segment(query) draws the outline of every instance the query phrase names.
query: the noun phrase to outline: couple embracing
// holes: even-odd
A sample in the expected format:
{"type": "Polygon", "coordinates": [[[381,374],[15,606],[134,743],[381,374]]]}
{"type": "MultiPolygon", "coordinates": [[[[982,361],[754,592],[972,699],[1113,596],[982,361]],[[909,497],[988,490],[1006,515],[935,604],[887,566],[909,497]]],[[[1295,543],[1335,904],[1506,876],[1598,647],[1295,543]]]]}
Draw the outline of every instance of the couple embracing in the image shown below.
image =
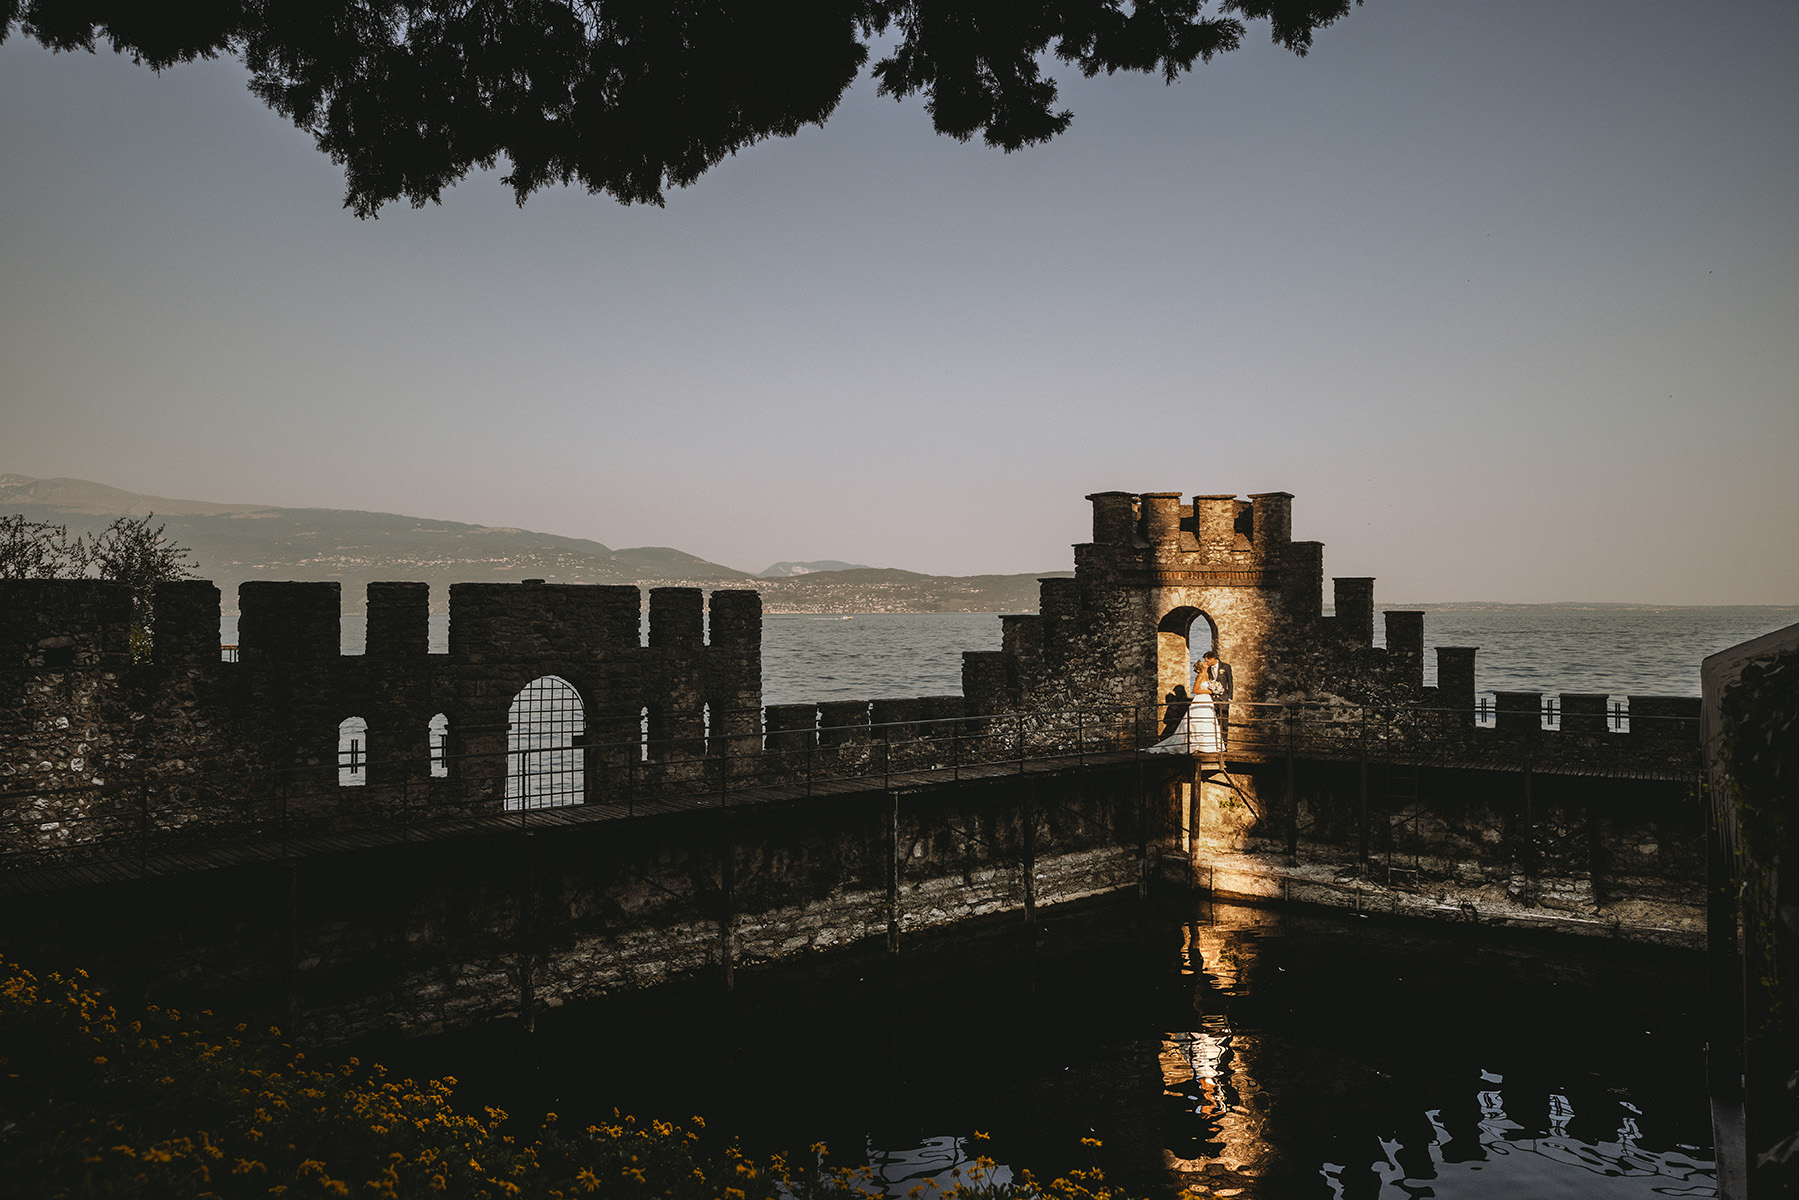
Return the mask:
{"type": "Polygon", "coordinates": [[[1215,649],[1209,649],[1196,665],[1191,703],[1171,733],[1148,750],[1160,753],[1219,754],[1224,750],[1230,701],[1234,691],[1231,665],[1220,660],[1215,649]]]}

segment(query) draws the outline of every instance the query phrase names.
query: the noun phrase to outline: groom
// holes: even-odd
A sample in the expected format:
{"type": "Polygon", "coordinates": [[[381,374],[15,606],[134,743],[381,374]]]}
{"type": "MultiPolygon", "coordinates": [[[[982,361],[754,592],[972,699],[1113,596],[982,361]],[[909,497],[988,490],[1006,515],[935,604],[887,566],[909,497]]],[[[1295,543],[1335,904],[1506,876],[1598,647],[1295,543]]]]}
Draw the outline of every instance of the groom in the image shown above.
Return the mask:
{"type": "Polygon", "coordinates": [[[1202,678],[1219,683],[1222,690],[1215,694],[1214,708],[1219,728],[1220,746],[1227,741],[1229,706],[1234,690],[1231,664],[1221,661],[1215,649],[1208,649],[1202,656],[1202,678]]]}

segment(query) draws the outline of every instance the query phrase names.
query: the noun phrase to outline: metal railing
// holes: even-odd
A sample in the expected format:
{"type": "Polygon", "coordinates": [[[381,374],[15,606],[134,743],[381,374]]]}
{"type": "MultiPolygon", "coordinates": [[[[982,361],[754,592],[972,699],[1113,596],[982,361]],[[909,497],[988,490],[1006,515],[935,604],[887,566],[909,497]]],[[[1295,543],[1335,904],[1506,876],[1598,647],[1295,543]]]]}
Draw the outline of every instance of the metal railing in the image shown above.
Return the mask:
{"type": "MultiPolygon", "coordinates": [[[[846,794],[1130,760],[1147,752],[1178,720],[1186,705],[1161,703],[770,729],[761,710],[711,712],[709,728],[689,713],[683,734],[657,739],[642,736],[637,716],[589,712],[583,732],[565,744],[509,745],[505,727],[451,727],[446,746],[420,733],[416,754],[379,754],[380,727],[348,752],[357,785],[342,786],[337,754],[294,767],[198,772],[178,763],[104,762],[101,777],[57,784],[54,763],[12,774],[0,788],[0,872],[63,864],[105,862],[145,865],[155,855],[257,845],[288,855],[299,842],[327,850],[334,835],[373,833],[403,841],[461,830],[529,828],[533,822],[625,818],[760,801],[846,794]],[[555,774],[554,786],[534,789],[517,781],[555,774]],[[534,806],[538,793],[569,801],[534,806]]],[[[1637,768],[1693,769],[1697,723],[1673,716],[1640,723],[1630,736],[1579,737],[1550,730],[1521,738],[1478,727],[1473,710],[1378,707],[1322,702],[1266,703],[1236,701],[1226,705],[1225,747],[1215,763],[1287,762],[1303,759],[1475,766],[1544,770],[1564,757],[1586,774],[1637,768]]]]}

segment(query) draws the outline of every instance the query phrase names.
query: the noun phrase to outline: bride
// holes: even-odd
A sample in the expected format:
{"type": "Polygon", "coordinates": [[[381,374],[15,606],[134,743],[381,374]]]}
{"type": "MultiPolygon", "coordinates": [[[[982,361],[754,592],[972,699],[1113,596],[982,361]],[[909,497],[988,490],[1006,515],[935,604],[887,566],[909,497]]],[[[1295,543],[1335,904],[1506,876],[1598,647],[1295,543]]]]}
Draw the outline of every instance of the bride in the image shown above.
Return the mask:
{"type": "Polygon", "coordinates": [[[1214,696],[1224,690],[1221,683],[1207,679],[1203,665],[1197,668],[1192,700],[1183,716],[1169,735],[1148,749],[1151,753],[1214,755],[1222,753],[1214,696]]]}

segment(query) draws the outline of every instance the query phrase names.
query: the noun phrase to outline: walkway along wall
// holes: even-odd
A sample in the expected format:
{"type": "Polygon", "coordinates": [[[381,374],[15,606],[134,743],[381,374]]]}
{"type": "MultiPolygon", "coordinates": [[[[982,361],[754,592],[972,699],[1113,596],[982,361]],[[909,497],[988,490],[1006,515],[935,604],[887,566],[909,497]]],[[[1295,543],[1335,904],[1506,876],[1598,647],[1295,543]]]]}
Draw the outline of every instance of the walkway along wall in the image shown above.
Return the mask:
{"type": "Polygon", "coordinates": [[[1135,763],[1052,774],[970,781],[905,792],[883,790],[583,824],[522,824],[508,830],[1,897],[0,952],[51,968],[84,967],[112,985],[172,1003],[262,1014],[301,1036],[330,1042],[374,1031],[425,1033],[486,1018],[530,1018],[544,1007],[699,974],[727,983],[736,965],[871,941],[898,952],[912,932],[985,916],[1031,921],[1038,907],[1140,886],[1146,875],[1146,830],[1135,763]]]}

